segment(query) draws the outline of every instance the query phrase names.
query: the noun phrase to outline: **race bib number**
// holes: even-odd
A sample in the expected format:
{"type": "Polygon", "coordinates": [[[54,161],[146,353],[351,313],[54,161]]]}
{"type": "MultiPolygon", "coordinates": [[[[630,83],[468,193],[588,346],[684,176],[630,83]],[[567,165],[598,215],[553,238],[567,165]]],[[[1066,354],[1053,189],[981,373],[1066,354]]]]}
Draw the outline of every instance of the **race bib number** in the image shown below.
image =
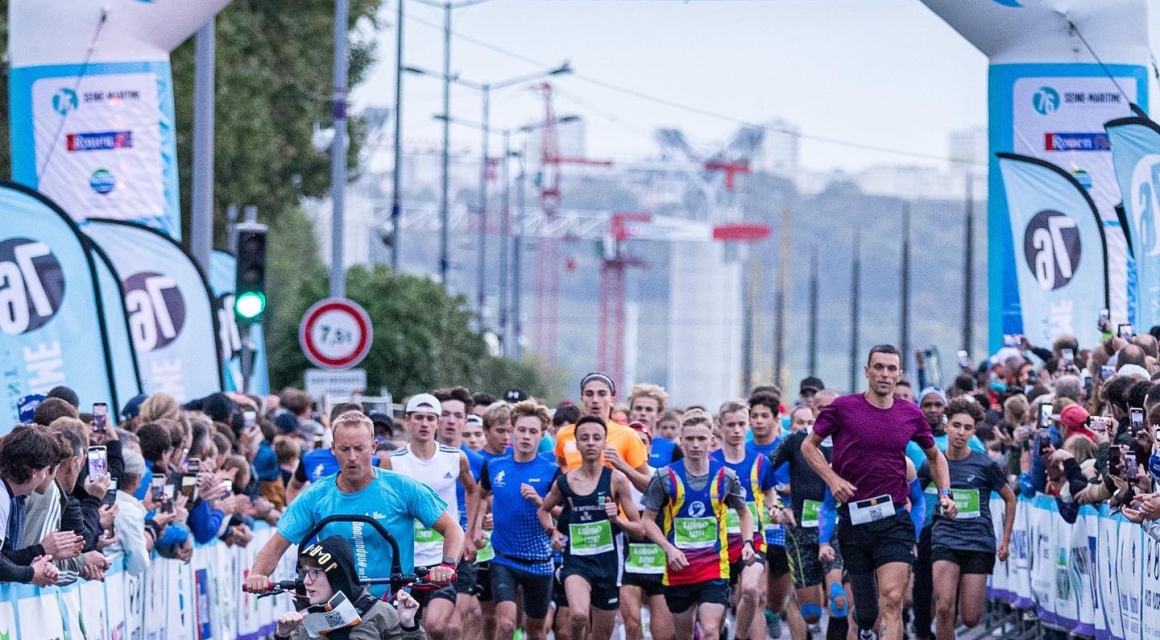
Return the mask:
{"type": "Polygon", "coordinates": [[[971,519],[981,517],[979,491],[976,489],[951,489],[951,496],[957,508],[957,518],[962,519],[971,519]]]}
{"type": "Polygon", "coordinates": [[[820,524],[820,516],[823,502],[810,500],[805,500],[803,504],[801,522],[799,523],[802,528],[818,528],[820,524]]]}
{"type": "Polygon", "coordinates": [[[895,515],[895,510],[891,495],[883,495],[851,503],[849,509],[852,525],[860,525],[885,519],[895,515]]]}
{"type": "Polygon", "coordinates": [[[489,562],[495,557],[495,553],[490,541],[491,533],[489,532],[485,532],[485,542],[483,547],[477,550],[475,563],[482,563],[489,562]]]}
{"type": "Polygon", "coordinates": [[[666,557],[660,546],[653,544],[630,544],[628,558],[625,564],[625,572],[635,574],[644,574],[663,575],[666,567],[666,557]]]}
{"type": "MultiPolygon", "coordinates": [[[[726,520],[727,532],[731,534],[741,534],[740,517],[737,511],[733,509],[729,509],[726,514],[726,520]]],[[[755,530],[759,529],[759,521],[757,515],[757,508],[756,503],[746,503],[747,510],[749,510],[753,521],[755,530]]]]}
{"type": "Polygon", "coordinates": [[[718,528],[717,518],[712,517],[705,517],[701,518],[677,518],[674,523],[675,533],[675,544],[680,549],[693,549],[712,548],[717,544],[718,528]]]}
{"type": "Polygon", "coordinates": [[[611,529],[611,523],[607,520],[588,523],[574,523],[569,525],[569,540],[571,554],[575,556],[591,556],[615,550],[611,529]]]}

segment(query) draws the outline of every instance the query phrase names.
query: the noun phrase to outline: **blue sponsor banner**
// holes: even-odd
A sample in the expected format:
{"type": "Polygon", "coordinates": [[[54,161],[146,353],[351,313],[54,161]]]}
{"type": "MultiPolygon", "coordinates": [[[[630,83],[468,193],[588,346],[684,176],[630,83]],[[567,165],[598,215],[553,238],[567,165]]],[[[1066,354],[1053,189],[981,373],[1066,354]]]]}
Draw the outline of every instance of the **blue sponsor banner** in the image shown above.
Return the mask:
{"type": "MultiPolygon", "coordinates": [[[[236,282],[236,260],[233,255],[222,251],[214,251],[211,257],[210,283],[214,296],[219,322],[219,343],[221,347],[226,390],[237,391],[242,388],[241,353],[241,340],[233,307],[236,282]]],[[[264,327],[260,324],[254,324],[251,330],[251,338],[255,345],[255,358],[248,391],[260,395],[267,395],[269,391],[268,369],[264,339],[264,327]]]]}
{"type": "Polygon", "coordinates": [[[1052,164],[1038,159],[1012,154],[998,154],[1000,170],[1006,196],[1019,296],[1023,331],[1032,344],[1049,344],[1060,335],[1073,335],[1083,344],[1095,344],[1101,338],[1094,319],[1108,304],[1107,251],[1103,225],[1090,195],[1073,176],[1052,164]]]}
{"type": "Polygon", "coordinates": [[[42,195],[17,185],[0,184],[0,313],[0,375],[3,379],[3,407],[0,411],[0,434],[6,433],[18,422],[17,399],[32,393],[43,394],[61,384],[74,389],[83,403],[106,402],[114,412],[125,399],[117,396],[112,373],[113,366],[105,339],[108,334],[92,255],[85,249],[77,227],[61,209],[42,195]]]}
{"type": "Polygon", "coordinates": [[[83,240],[92,254],[99,285],[102,306],[106,319],[106,330],[105,338],[113,365],[112,369],[114,382],[118,398],[124,403],[142,392],[142,387],[138,363],[129,328],[128,317],[120,284],[121,281],[106,253],[87,236],[83,236],[83,240]]]}
{"type": "Polygon", "coordinates": [[[120,278],[133,345],[139,362],[143,393],[164,392],[183,402],[223,390],[216,333],[217,320],[209,287],[197,266],[175,241],[158,231],[135,223],[108,220],[90,220],[84,226],[84,232],[105,251],[120,278]]]}
{"type": "Polygon", "coordinates": [[[1106,124],[1112,144],[1113,162],[1117,180],[1123,200],[1123,221],[1134,261],[1138,304],[1133,322],[1141,332],[1160,322],[1160,229],[1156,226],[1160,217],[1160,125],[1146,118],[1132,117],[1114,120],[1106,124]]]}

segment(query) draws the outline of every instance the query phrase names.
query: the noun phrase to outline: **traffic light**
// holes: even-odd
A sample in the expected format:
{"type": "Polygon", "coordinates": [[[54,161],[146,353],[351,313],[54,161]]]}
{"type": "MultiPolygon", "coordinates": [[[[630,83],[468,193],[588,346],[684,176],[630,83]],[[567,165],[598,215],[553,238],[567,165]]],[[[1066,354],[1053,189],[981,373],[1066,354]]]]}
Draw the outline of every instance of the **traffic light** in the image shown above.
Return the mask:
{"type": "Polygon", "coordinates": [[[267,253],[267,225],[255,223],[244,223],[236,226],[237,239],[236,254],[235,313],[240,324],[260,322],[266,307],[265,280],[267,253]]]}

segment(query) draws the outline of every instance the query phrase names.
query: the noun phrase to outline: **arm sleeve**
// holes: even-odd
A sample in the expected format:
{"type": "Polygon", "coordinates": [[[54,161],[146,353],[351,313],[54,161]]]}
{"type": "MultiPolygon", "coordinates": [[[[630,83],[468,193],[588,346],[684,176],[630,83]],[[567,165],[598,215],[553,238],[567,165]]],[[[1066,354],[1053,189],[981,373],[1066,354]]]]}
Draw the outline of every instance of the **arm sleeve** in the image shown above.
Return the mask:
{"type": "Polygon", "coordinates": [[[777,468],[781,465],[789,461],[790,457],[789,450],[789,441],[795,436],[790,436],[790,438],[785,438],[780,442],[775,450],[770,456],[773,468],[777,468]]]}
{"type": "Polygon", "coordinates": [[[39,556],[45,555],[45,550],[39,543],[19,549],[14,550],[7,547],[4,548],[3,555],[18,565],[30,565],[33,560],[39,556]]]}
{"type": "Polygon", "coordinates": [[[166,527],[163,534],[160,539],[155,542],[155,547],[167,547],[184,544],[190,535],[189,529],[184,525],[180,523],[173,523],[166,527]]]}
{"type": "Polygon", "coordinates": [[[641,502],[644,509],[658,512],[662,511],[668,500],[666,488],[666,479],[658,469],[653,475],[642,497],[641,502]]]}
{"type": "Polygon", "coordinates": [[[926,375],[925,366],[917,368],[916,376],[917,388],[921,390],[927,388],[926,379],[926,375]]]}
{"type": "Polygon", "coordinates": [[[1030,498],[1034,497],[1039,492],[1033,479],[1033,472],[1024,472],[1019,475],[1019,487],[1020,495],[1030,498]]]}
{"type": "Polygon", "coordinates": [[[1054,359],[1054,355],[1052,351],[1045,348],[1032,346],[1030,350],[1033,354],[1045,363],[1049,362],[1050,360],[1054,359]]]}
{"type": "Polygon", "coordinates": [[[838,411],[833,403],[822,409],[819,413],[814,425],[813,432],[823,439],[833,435],[840,430],[840,425],[838,411]]]}
{"type": "Polygon", "coordinates": [[[1077,496],[1088,484],[1087,478],[1085,477],[1079,464],[1074,458],[1064,461],[1064,470],[1071,496],[1077,496]]]}
{"type": "Polygon", "coordinates": [[[735,509],[746,509],[745,495],[739,479],[733,472],[726,472],[726,492],[725,501],[728,507],[735,509]]]}
{"type": "Polygon", "coordinates": [[[0,582],[7,582],[30,583],[33,578],[35,573],[33,568],[29,566],[22,566],[12,562],[0,554],[0,582]]]}
{"type": "Polygon", "coordinates": [[[917,478],[909,484],[909,496],[911,504],[910,513],[910,518],[915,527],[916,534],[916,538],[920,536],[925,521],[926,507],[926,499],[921,480],[917,478]]]}
{"type": "MultiPolygon", "coordinates": [[[[207,501],[203,501],[190,511],[188,524],[196,542],[200,544],[204,544],[215,538],[224,518],[224,513],[216,509],[207,501]]],[[[279,531],[283,532],[281,519],[279,525],[279,531]]],[[[297,538],[288,538],[292,542],[296,542],[297,538]]]]}
{"type": "Polygon", "coordinates": [[[825,490],[824,498],[819,516],[819,542],[829,544],[831,541],[836,529],[837,519],[837,506],[835,498],[828,487],[825,490]]]}
{"type": "Polygon", "coordinates": [[[761,491],[767,491],[775,487],[778,481],[773,465],[767,457],[761,456],[766,459],[762,463],[762,469],[759,479],[759,487],[761,491]]]}
{"type": "Polygon", "coordinates": [[[489,492],[492,491],[488,469],[488,461],[486,459],[481,466],[479,481],[482,489],[489,492]]]}

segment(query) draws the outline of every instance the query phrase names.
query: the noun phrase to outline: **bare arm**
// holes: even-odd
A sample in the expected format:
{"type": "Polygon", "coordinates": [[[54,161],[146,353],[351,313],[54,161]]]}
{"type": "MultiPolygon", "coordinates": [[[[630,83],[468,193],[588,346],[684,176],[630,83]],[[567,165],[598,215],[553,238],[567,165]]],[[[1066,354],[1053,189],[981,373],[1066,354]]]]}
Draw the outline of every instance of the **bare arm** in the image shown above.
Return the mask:
{"type": "Polygon", "coordinates": [[[458,514],[452,515],[449,511],[445,511],[434,524],[433,529],[444,537],[443,552],[444,558],[453,558],[458,559],[462,557],[464,542],[464,533],[458,522],[458,514]]]}
{"type": "Polygon", "coordinates": [[[637,508],[631,498],[630,484],[628,478],[619,474],[614,474],[612,487],[614,500],[619,508],[619,512],[615,518],[617,526],[633,537],[642,537],[645,533],[637,508]]]}
{"type": "Polygon", "coordinates": [[[475,517],[479,507],[480,488],[470,470],[470,464],[465,453],[460,452],[460,465],[459,482],[464,488],[466,504],[466,514],[468,526],[465,543],[469,555],[473,555],[475,550],[474,545],[473,526],[475,522],[475,517]]]}
{"type": "Polygon", "coordinates": [[[1010,486],[1003,486],[999,493],[1005,503],[1005,517],[1002,544],[1008,546],[1011,538],[1016,514],[1016,497],[1010,486]]]}
{"type": "Polygon", "coordinates": [[[825,482],[838,502],[847,502],[853,498],[857,490],[855,486],[841,477],[830,467],[820,449],[822,438],[816,433],[811,433],[801,444],[801,453],[811,467],[825,482]]]}
{"type": "Polygon", "coordinates": [[[378,467],[387,470],[393,470],[390,460],[390,455],[384,455],[379,458],[379,462],[378,467]]]}
{"type": "Polygon", "coordinates": [[[561,501],[561,497],[557,484],[553,482],[548,493],[537,510],[537,516],[542,528],[546,532],[551,532],[555,527],[553,509],[559,505],[561,501]]]}
{"type": "Polygon", "coordinates": [[[657,512],[647,509],[643,513],[641,520],[644,528],[644,535],[652,542],[658,545],[667,552],[670,550],[675,550],[675,548],[667,539],[656,523],[657,512]]]}
{"type": "Polygon", "coordinates": [[[246,578],[245,585],[248,591],[260,593],[265,591],[268,585],[269,577],[276,568],[279,561],[292,544],[279,532],[275,532],[259,552],[250,571],[250,575],[246,578]]]}
{"type": "Polygon", "coordinates": [[[932,477],[939,491],[939,504],[942,508],[943,515],[953,519],[957,513],[957,507],[949,495],[943,495],[944,490],[949,490],[950,486],[949,471],[945,457],[936,447],[932,446],[928,449],[924,449],[930,468],[932,477]]]}

